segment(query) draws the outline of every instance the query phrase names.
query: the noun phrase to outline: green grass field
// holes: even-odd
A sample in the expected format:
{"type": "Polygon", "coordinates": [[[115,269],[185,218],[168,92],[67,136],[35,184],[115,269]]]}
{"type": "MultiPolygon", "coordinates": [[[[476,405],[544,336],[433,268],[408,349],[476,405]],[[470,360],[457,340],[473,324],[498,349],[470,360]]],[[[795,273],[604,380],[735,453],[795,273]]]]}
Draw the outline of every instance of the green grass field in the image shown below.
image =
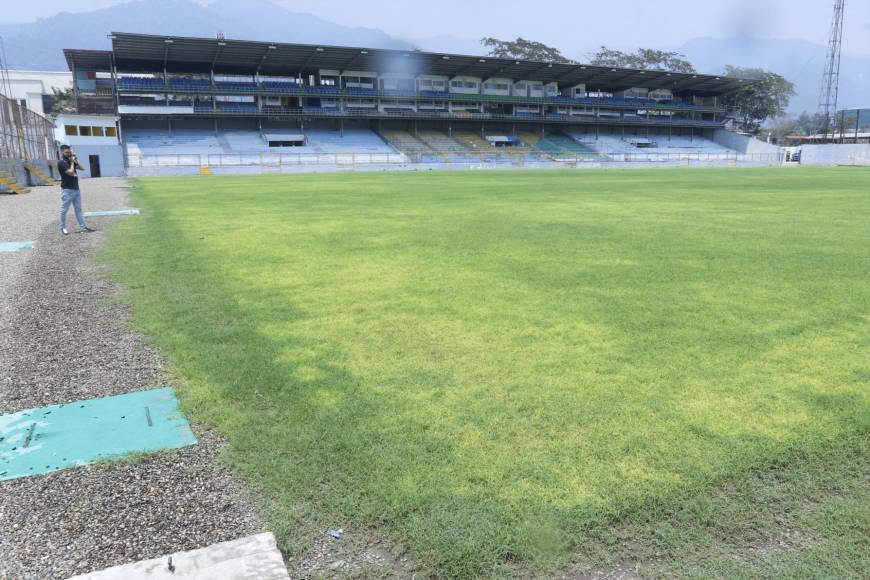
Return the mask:
{"type": "Polygon", "coordinates": [[[196,421],[215,427],[229,442],[226,460],[255,488],[285,553],[297,558],[331,526],[387,536],[424,575],[459,578],[589,572],[632,563],[649,575],[722,576],[858,576],[869,568],[870,506],[870,170],[814,169],[447,172],[140,179],[131,202],[144,213],[116,227],[106,258],[114,264],[135,308],[137,326],[168,356],[184,406],[196,421]]]}

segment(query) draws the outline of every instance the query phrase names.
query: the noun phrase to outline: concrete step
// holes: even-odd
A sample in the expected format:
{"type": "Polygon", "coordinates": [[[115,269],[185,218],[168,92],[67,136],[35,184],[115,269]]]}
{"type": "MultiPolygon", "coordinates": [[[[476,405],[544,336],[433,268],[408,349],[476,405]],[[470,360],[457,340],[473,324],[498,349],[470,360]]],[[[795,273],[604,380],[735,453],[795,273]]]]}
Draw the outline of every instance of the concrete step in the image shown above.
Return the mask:
{"type": "Polygon", "coordinates": [[[204,580],[209,579],[232,580],[289,580],[289,576],[273,535],[268,532],[232,541],[217,544],[201,549],[176,553],[158,558],[118,566],[97,572],[76,576],[68,580],[155,580],[159,579],[186,580],[204,580]]]}

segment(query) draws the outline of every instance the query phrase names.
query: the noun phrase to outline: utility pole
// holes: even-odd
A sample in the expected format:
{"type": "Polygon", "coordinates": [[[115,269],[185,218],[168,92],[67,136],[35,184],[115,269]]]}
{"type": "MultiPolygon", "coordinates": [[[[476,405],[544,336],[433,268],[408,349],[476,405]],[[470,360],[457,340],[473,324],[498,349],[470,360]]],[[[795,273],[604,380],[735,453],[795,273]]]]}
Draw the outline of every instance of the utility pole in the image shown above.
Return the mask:
{"type": "Polygon", "coordinates": [[[840,67],[844,16],[844,6],[845,0],[835,0],[833,16],[822,85],[820,93],[818,110],[823,117],[823,135],[826,140],[837,111],[840,67]]]}

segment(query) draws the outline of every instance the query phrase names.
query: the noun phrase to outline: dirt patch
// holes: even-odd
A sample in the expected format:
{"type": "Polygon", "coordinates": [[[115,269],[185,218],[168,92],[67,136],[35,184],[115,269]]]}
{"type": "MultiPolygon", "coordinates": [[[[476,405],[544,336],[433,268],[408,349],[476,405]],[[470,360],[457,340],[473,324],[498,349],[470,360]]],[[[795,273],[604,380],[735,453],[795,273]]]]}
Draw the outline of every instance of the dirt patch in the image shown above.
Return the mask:
{"type": "Polygon", "coordinates": [[[368,529],[341,529],[340,538],[333,537],[327,532],[315,540],[303,559],[295,562],[292,558],[288,562],[288,568],[292,578],[417,578],[409,555],[393,547],[382,537],[368,529]]]}

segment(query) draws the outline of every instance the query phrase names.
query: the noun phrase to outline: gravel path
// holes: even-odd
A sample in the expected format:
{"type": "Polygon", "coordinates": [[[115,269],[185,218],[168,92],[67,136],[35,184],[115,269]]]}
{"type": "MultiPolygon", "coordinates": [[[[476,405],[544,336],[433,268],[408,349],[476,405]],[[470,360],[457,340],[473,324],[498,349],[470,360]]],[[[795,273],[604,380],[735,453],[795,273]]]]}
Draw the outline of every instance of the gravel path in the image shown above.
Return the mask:
{"type": "MultiPolygon", "coordinates": [[[[39,579],[62,578],[107,567],[238,538],[263,531],[263,523],[243,489],[217,459],[222,443],[217,435],[192,426],[201,443],[192,447],[158,454],[141,461],[87,467],[0,483],[0,579],[39,579]]],[[[34,250],[0,255],[0,413],[163,386],[168,383],[160,356],[129,329],[129,310],[115,299],[117,291],[92,258],[104,239],[104,230],[120,218],[91,218],[88,223],[99,232],[61,236],[57,219],[59,196],[58,187],[41,187],[24,196],[0,196],[0,241],[35,241],[34,250]]],[[[84,210],[111,210],[128,208],[126,183],[119,179],[83,180],[84,210]]],[[[67,224],[76,224],[71,211],[67,224]]]]}

